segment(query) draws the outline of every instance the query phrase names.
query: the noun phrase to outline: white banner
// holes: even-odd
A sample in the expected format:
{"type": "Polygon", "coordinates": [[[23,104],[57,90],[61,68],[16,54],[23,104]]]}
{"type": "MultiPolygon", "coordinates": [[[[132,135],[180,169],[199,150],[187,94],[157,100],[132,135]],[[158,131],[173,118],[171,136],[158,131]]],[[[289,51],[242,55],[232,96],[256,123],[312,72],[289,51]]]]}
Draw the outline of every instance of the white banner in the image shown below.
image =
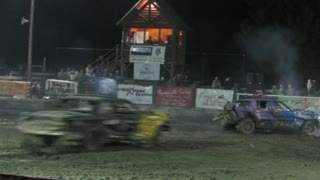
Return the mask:
{"type": "Polygon", "coordinates": [[[196,104],[195,102],[196,108],[200,108],[213,109],[222,110],[227,101],[231,101],[232,103],[233,99],[234,91],[232,90],[211,89],[205,89],[197,88],[196,99],[196,104]]]}
{"type": "Polygon", "coordinates": [[[64,96],[73,95],[78,93],[78,83],[73,81],[69,81],[54,79],[47,79],[45,85],[46,95],[51,96],[64,96]]]}
{"type": "Polygon", "coordinates": [[[132,63],[153,63],[164,64],[165,58],[165,50],[166,46],[162,46],[142,45],[132,45],[130,51],[130,57],[129,61],[132,63]]]}
{"type": "Polygon", "coordinates": [[[160,74],[160,64],[150,63],[134,63],[134,79],[141,80],[159,80],[160,74]]]}
{"type": "Polygon", "coordinates": [[[118,87],[118,93],[117,91],[118,98],[125,99],[126,99],[136,104],[153,104],[153,86],[143,86],[135,85],[123,84],[119,84],[118,87]]]}

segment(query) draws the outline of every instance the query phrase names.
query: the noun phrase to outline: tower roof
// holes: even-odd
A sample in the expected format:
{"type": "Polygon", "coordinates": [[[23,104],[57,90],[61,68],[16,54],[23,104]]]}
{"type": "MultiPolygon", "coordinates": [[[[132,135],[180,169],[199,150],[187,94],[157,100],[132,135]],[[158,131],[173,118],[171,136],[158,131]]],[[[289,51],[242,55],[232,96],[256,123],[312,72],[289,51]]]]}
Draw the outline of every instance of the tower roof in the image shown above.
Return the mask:
{"type": "Polygon", "coordinates": [[[164,0],[141,0],[134,5],[117,23],[118,26],[129,26],[134,27],[132,26],[143,27],[179,27],[183,29],[188,30],[190,29],[190,27],[184,23],[182,19],[178,15],[174,9],[164,0]]]}

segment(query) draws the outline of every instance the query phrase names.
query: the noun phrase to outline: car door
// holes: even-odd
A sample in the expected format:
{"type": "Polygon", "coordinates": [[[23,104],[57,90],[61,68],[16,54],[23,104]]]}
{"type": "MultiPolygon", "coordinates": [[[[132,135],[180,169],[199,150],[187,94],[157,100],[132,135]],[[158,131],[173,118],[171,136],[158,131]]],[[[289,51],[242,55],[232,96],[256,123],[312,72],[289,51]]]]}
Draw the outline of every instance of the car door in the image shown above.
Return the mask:
{"type": "Polygon", "coordinates": [[[294,125],[295,123],[296,117],[293,111],[287,106],[283,103],[281,102],[276,101],[272,102],[272,110],[275,117],[274,126],[288,126],[290,127],[294,125]]]}
{"type": "Polygon", "coordinates": [[[268,101],[264,100],[258,100],[257,103],[257,107],[255,112],[257,119],[257,125],[263,127],[272,127],[274,123],[273,121],[275,120],[275,116],[270,108],[268,108],[268,101]]]}

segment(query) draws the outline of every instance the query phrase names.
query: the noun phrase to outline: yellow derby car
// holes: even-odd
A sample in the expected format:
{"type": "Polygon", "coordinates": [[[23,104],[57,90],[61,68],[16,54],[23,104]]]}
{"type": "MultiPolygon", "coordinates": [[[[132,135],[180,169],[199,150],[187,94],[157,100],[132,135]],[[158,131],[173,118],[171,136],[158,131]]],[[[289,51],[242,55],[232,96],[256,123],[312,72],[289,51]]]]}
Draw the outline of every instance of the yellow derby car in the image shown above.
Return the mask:
{"type": "Polygon", "coordinates": [[[19,129],[23,134],[24,138],[23,143],[27,147],[38,151],[44,148],[57,147],[64,148],[74,148],[83,147],[90,151],[99,149],[104,145],[111,142],[136,142],[150,144],[156,143],[162,132],[170,130],[170,118],[168,113],[151,111],[152,110],[143,111],[130,101],[123,99],[111,98],[92,96],[72,96],[59,99],[58,108],[54,110],[40,111],[29,113],[21,113],[19,129]]]}

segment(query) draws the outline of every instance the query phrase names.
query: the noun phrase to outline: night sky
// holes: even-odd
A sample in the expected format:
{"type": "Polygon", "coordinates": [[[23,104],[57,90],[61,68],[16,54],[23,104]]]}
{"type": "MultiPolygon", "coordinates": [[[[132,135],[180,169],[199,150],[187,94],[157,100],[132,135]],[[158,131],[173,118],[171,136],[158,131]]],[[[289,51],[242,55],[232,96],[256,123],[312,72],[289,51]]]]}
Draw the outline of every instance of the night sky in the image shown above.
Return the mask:
{"type": "MultiPolygon", "coordinates": [[[[92,48],[100,48],[109,49],[113,48],[115,44],[119,43],[121,38],[121,28],[115,25],[138,1],[134,0],[38,0],[36,2],[34,29],[34,64],[39,63],[45,55],[48,59],[48,66],[54,67],[66,64],[66,62],[59,62],[59,58],[64,52],[55,49],[59,47],[92,48]]],[[[240,30],[240,25],[242,20],[245,16],[245,12],[241,0],[237,1],[232,0],[216,1],[203,0],[197,1],[166,0],[172,6],[191,29],[188,33],[187,45],[189,55],[199,55],[202,51],[211,52],[243,53],[238,41],[238,34],[240,30]]],[[[30,0],[0,0],[0,15],[2,24],[0,31],[0,55],[1,63],[11,65],[22,64],[27,63],[28,24],[22,25],[20,23],[23,16],[29,19],[30,0]]],[[[90,59],[81,61],[71,58],[67,65],[74,64],[81,65],[93,61],[90,59]]]]}

